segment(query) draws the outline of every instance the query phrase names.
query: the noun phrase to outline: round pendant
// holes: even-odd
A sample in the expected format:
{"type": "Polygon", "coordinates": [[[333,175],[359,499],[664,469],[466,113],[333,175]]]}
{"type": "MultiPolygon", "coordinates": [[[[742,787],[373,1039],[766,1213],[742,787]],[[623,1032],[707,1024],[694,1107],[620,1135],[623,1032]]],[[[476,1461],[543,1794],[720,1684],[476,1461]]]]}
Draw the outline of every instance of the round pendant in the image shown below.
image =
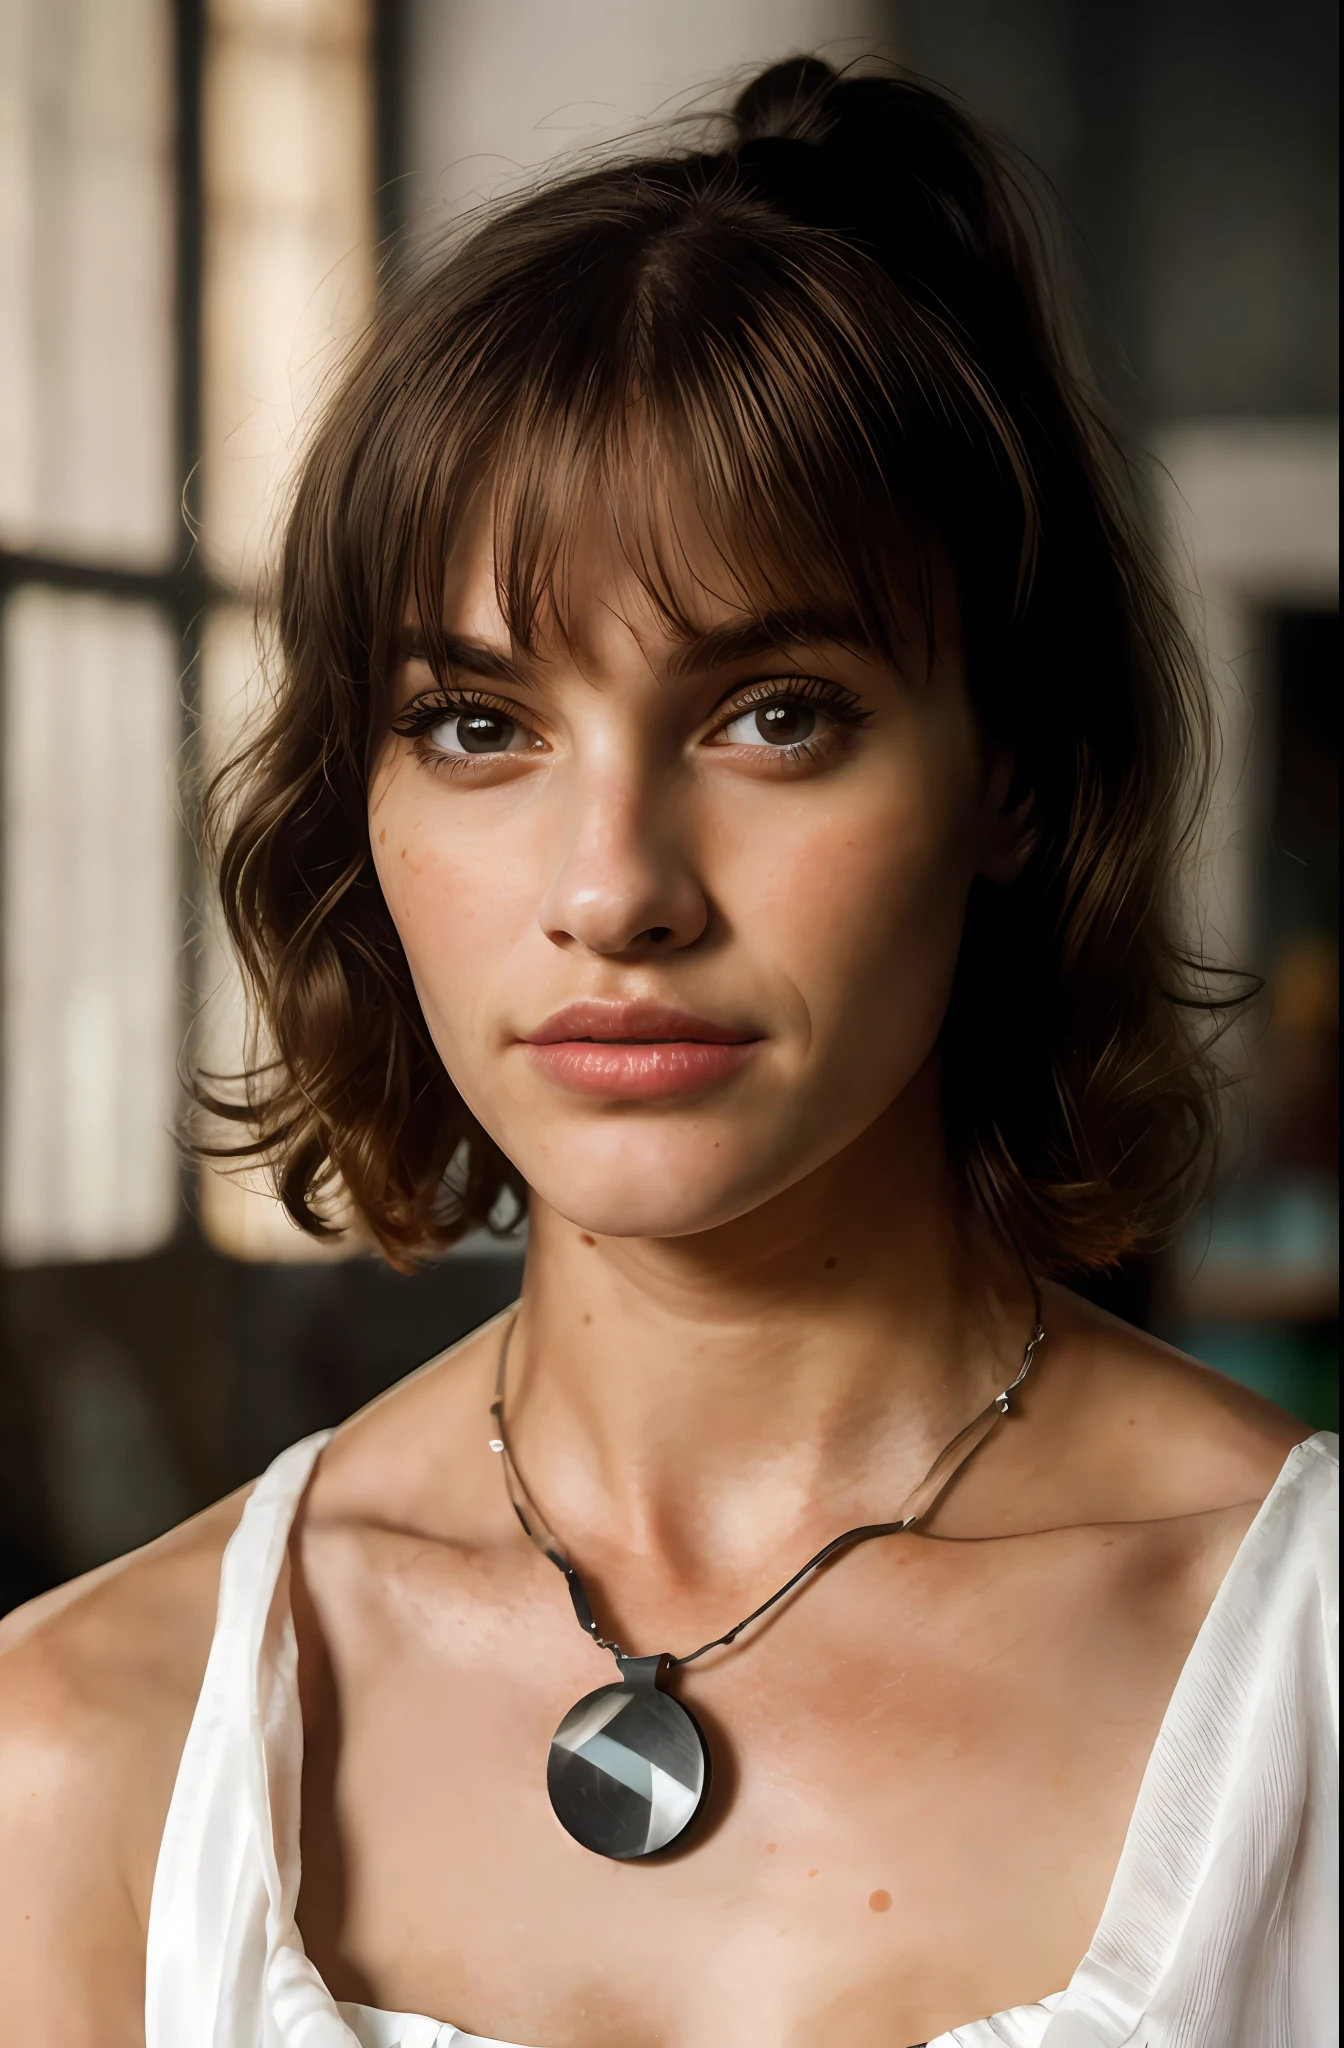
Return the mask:
{"type": "Polygon", "coordinates": [[[685,1706],[647,1681],[610,1684],[583,1697],[566,1715],[551,1740],[546,1779],[553,1810],[569,1834],[588,1850],[620,1861],[654,1855],[676,1841],[693,1821],[707,1797],[710,1775],[709,1752],[701,1729],[685,1706]]]}

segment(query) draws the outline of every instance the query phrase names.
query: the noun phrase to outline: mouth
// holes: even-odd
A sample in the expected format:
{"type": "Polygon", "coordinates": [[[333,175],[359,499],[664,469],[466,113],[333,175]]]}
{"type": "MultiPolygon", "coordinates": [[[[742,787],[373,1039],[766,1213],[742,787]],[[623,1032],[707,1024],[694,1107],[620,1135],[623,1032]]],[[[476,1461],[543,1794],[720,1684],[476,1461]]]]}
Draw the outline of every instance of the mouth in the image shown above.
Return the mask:
{"type": "Polygon", "coordinates": [[[618,1100],[656,1100],[705,1090],[737,1074],[763,1039],[761,1034],[651,1002],[582,1001],[564,1007],[521,1040],[532,1065],[569,1092],[618,1100]]]}

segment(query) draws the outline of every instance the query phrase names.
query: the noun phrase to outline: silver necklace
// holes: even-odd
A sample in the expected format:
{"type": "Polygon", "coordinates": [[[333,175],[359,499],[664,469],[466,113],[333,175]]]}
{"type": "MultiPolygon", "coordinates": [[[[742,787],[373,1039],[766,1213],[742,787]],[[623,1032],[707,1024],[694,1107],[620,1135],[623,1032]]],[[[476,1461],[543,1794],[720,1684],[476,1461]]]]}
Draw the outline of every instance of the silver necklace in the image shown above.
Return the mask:
{"type": "Polygon", "coordinates": [[[704,1810],[710,1790],[711,1760],[706,1738],[690,1710],[663,1688],[669,1674],[728,1644],[840,1553],[860,1543],[908,1530],[926,1515],[958,1470],[1010,1410],[1010,1397],[1025,1380],[1045,1334],[1036,1295],[1034,1324],[1016,1377],[946,1445],[893,1520],[849,1529],[825,1545],[761,1604],[722,1635],[681,1656],[666,1652],[639,1657],[601,1635],[582,1579],[531,1499],[511,1454],[504,1419],[505,1373],[517,1313],[510,1319],[501,1344],[491,1414],[496,1429],[488,1447],[500,1457],[510,1499],[527,1537],[564,1575],[579,1626],[618,1664],[619,1680],[587,1694],[566,1713],[550,1742],[546,1780],[552,1808],[570,1836],[591,1852],[624,1861],[653,1856],[678,1840],[704,1810]]]}

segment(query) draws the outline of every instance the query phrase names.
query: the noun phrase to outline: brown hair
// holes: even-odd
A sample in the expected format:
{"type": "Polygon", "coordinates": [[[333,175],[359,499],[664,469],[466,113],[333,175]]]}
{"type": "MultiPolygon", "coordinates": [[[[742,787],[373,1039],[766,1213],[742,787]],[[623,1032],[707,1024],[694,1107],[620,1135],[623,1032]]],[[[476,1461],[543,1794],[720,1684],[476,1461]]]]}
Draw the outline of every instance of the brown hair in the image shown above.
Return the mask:
{"type": "Polygon", "coordinates": [[[209,792],[225,917],[274,1058],[253,1062],[242,1101],[202,1085],[201,1100],[251,1127],[233,1155],[265,1155],[291,1217],[322,1234],[337,1187],[391,1259],[408,1264],[488,1217],[513,1171],[468,1113],[430,1041],[370,858],[365,787],[408,604],[417,609],[436,664],[444,555],[484,481],[492,497],[500,606],[520,645],[563,625],[568,541],[578,503],[605,503],[655,600],[678,619],[678,564],[642,478],[675,472],[720,551],[736,596],[754,610],[814,597],[843,604],[875,646],[891,649],[899,632],[891,593],[939,548],[955,573],[974,705],[986,735],[1011,746],[1039,833],[1031,860],[1012,889],[974,888],[942,1045],[946,1129],[953,1157],[982,1208],[1046,1273],[1102,1267],[1156,1238],[1191,1191],[1211,1128],[1210,996],[1174,933],[1173,872],[1202,807],[1211,735],[1202,675],[1131,503],[1132,486],[1047,297],[1034,219],[1013,175],[974,124],[936,92],[898,75],[840,77],[814,59],[771,69],[739,97],[721,144],[589,168],[510,204],[388,297],[307,450],[285,535],[276,614],[280,668],[272,716],[209,792]]]}

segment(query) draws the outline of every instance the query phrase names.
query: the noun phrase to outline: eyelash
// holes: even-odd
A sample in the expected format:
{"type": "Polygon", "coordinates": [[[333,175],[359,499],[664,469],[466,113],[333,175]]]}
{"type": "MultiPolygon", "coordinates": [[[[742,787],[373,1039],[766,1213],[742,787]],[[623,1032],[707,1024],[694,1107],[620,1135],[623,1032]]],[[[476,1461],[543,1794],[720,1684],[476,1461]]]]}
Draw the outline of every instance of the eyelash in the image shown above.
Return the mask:
{"type": "MultiPolygon", "coordinates": [[[[776,703],[808,702],[825,711],[837,727],[854,731],[866,724],[873,714],[862,706],[855,694],[834,681],[818,677],[801,676],[769,679],[740,689],[719,711],[710,738],[752,710],[776,703]]],[[[785,764],[815,758],[829,736],[823,733],[783,747],[764,743],[750,750],[785,764]]]]}
{"type": "MultiPolygon", "coordinates": [[[[413,742],[418,758],[438,772],[459,773],[471,769],[475,761],[506,758],[498,755],[451,755],[425,744],[432,729],[449,718],[476,710],[492,711],[527,730],[516,706],[483,692],[438,690],[411,701],[392,722],[391,731],[413,742]]],[[[739,690],[715,713],[715,721],[706,737],[711,739],[749,711],[774,703],[809,702],[826,712],[837,727],[854,731],[866,724],[872,715],[851,691],[829,679],[805,676],[767,679],[739,690]]],[[[790,745],[776,746],[764,742],[750,750],[784,764],[815,758],[827,737],[824,733],[790,745]]]]}
{"type": "Polygon", "coordinates": [[[445,690],[441,688],[416,697],[391,722],[391,730],[404,739],[413,739],[419,758],[431,768],[445,768],[449,774],[455,774],[475,760],[501,760],[499,755],[446,754],[439,748],[430,748],[424,743],[435,727],[471,711],[494,711],[514,725],[522,725],[516,705],[508,705],[501,696],[488,696],[484,690],[445,690]]]}

